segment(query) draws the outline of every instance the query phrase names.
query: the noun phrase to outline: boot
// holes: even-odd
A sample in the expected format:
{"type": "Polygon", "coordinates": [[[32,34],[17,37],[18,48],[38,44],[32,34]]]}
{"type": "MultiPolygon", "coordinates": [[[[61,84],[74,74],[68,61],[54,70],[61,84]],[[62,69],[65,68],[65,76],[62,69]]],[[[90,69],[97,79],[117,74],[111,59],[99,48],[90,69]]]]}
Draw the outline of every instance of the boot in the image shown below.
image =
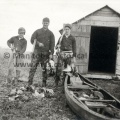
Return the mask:
{"type": "Polygon", "coordinates": [[[71,70],[71,66],[69,65],[66,66],[68,67],[63,70],[65,72],[70,72],[71,70]]]}

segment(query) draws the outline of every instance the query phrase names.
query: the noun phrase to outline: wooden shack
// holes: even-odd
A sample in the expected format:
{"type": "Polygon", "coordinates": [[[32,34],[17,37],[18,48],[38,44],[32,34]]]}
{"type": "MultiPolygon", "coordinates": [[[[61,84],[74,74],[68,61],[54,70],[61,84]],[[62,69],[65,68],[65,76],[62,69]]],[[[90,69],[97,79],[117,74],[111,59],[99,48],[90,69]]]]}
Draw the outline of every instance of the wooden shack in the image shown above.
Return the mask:
{"type": "MultiPolygon", "coordinates": [[[[76,55],[77,62],[76,64],[78,68],[79,72],[79,73],[83,74],[87,77],[98,78],[104,78],[111,79],[111,77],[116,75],[120,75],[120,29],[120,14],[108,6],[105,6],[79,20],[73,23],[72,24],[72,32],[71,34],[75,37],[76,41],[77,51],[77,57],[76,55]]],[[[61,28],[60,33],[62,33],[62,29],[61,28]]]]}

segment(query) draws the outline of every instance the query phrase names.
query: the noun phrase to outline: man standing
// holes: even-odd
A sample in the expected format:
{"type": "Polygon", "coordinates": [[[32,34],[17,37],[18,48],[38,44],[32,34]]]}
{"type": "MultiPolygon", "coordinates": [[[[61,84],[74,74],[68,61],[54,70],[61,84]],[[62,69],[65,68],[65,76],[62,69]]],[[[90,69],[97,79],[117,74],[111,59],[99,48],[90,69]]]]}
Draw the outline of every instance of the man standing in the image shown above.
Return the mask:
{"type": "MultiPolygon", "coordinates": [[[[26,51],[27,42],[25,38],[24,37],[26,31],[25,30],[23,27],[20,27],[18,30],[18,36],[15,36],[11,38],[7,41],[7,45],[11,48],[12,52],[14,49],[15,53],[12,57],[11,61],[9,61],[10,63],[10,65],[13,61],[13,59],[17,59],[14,61],[17,62],[13,64],[15,64],[14,67],[16,67],[16,76],[13,77],[16,77],[16,79],[19,79],[20,75],[20,73],[19,64],[17,68],[16,64],[19,63],[23,62],[20,60],[23,60],[19,57],[23,55],[22,54],[26,51]]],[[[9,69],[8,71],[8,75],[9,77],[12,72],[12,69],[11,68],[7,68],[9,69]]]]}
{"type": "Polygon", "coordinates": [[[75,63],[76,61],[76,43],[75,39],[71,34],[71,30],[72,26],[69,24],[65,24],[64,27],[63,31],[63,35],[61,37],[58,41],[56,48],[61,50],[57,53],[58,55],[57,67],[55,68],[57,68],[56,71],[57,71],[56,73],[56,77],[55,81],[56,85],[57,86],[60,79],[60,78],[62,71],[64,71],[63,74],[63,84],[64,82],[64,73],[66,72],[70,72],[71,70],[71,63],[75,63]]]}
{"type": "Polygon", "coordinates": [[[33,82],[33,78],[37,68],[38,64],[41,63],[42,71],[42,75],[43,77],[42,82],[42,86],[46,87],[44,86],[46,86],[47,74],[46,66],[46,62],[50,57],[50,60],[53,56],[54,51],[55,41],[54,35],[48,28],[50,22],[49,18],[44,18],[42,22],[43,26],[43,28],[36,30],[33,34],[31,38],[31,42],[33,45],[35,39],[37,41],[35,47],[34,53],[34,57],[32,59],[31,64],[32,66],[29,73],[28,83],[28,87],[33,87],[31,86],[33,82]]]}

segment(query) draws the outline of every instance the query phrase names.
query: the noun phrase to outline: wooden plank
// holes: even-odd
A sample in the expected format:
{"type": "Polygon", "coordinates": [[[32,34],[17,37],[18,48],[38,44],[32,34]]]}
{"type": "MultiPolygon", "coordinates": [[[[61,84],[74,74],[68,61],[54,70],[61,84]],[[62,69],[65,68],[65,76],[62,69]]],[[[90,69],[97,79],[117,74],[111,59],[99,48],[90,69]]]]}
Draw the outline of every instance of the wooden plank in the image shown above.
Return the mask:
{"type": "Polygon", "coordinates": [[[89,47],[89,43],[90,37],[89,39],[85,37],[76,37],[76,42],[77,52],[76,50],[77,54],[76,59],[77,63],[76,64],[78,67],[78,71],[81,73],[87,73],[88,69],[88,60],[89,52],[89,48],[86,47],[89,47]]]}
{"type": "Polygon", "coordinates": [[[118,51],[117,54],[116,67],[116,74],[119,74],[120,76],[120,51],[118,51]]]}
{"type": "Polygon", "coordinates": [[[119,17],[117,14],[110,10],[104,11],[105,10],[102,10],[98,11],[91,15],[96,16],[100,16],[113,17],[119,17]]]}
{"type": "Polygon", "coordinates": [[[78,63],[77,68],[79,73],[86,74],[87,72],[87,65],[81,64],[83,65],[79,65],[78,63]]]}
{"type": "Polygon", "coordinates": [[[99,16],[88,16],[90,17],[86,17],[85,20],[100,21],[107,21],[111,22],[112,21],[116,22],[120,22],[120,18],[118,17],[111,17],[99,16]]]}
{"type": "Polygon", "coordinates": [[[80,85],[78,86],[68,86],[68,88],[73,90],[78,89],[95,89],[91,87],[90,87],[87,85],[80,85]]]}
{"type": "Polygon", "coordinates": [[[86,25],[86,32],[91,33],[91,26],[90,25],[86,25]]]}
{"type": "Polygon", "coordinates": [[[81,37],[76,37],[76,47],[77,49],[76,52],[78,56],[80,45],[81,47],[81,37]]]}
{"type": "Polygon", "coordinates": [[[86,39],[85,42],[86,53],[86,57],[87,61],[86,60],[87,64],[89,60],[89,55],[90,43],[90,38],[84,38],[86,39]]]}
{"type": "Polygon", "coordinates": [[[118,51],[117,54],[117,62],[116,60],[117,65],[120,65],[120,51],[118,51]]]}
{"type": "Polygon", "coordinates": [[[84,24],[82,27],[82,32],[86,32],[86,26],[84,24]]]}
{"type": "Polygon", "coordinates": [[[111,13],[102,12],[101,13],[97,13],[93,14],[93,16],[97,16],[110,17],[118,17],[118,15],[115,15],[117,14],[111,13]]]}
{"type": "Polygon", "coordinates": [[[82,32],[76,31],[72,31],[72,33],[71,34],[76,37],[90,37],[90,31],[89,33],[87,32],[82,32]]]}
{"type": "Polygon", "coordinates": [[[104,8],[100,10],[102,11],[109,12],[114,12],[110,9],[108,8],[104,8]]]}
{"type": "Polygon", "coordinates": [[[79,66],[78,71],[80,72],[78,73],[83,73],[83,66],[79,66]]]}
{"type": "Polygon", "coordinates": [[[89,54],[89,48],[90,42],[90,38],[85,38],[85,46],[87,54],[89,54]]]}
{"type": "Polygon", "coordinates": [[[118,66],[116,66],[116,75],[120,75],[120,65],[118,66]]]}
{"type": "Polygon", "coordinates": [[[116,65],[116,72],[115,70],[116,74],[116,75],[120,75],[120,43],[119,45],[120,41],[120,29],[119,27],[119,30],[118,43],[117,47],[118,46],[117,52],[116,65]]]}
{"type": "Polygon", "coordinates": [[[85,75],[88,71],[88,64],[85,66],[83,66],[83,72],[85,75]]]}
{"type": "Polygon", "coordinates": [[[98,79],[96,78],[105,79],[112,79],[112,75],[108,75],[100,74],[102,75],[96,74],[97,75],[93,74],[84,74],[83,76],[87,78],[93,78],[98,79]]]}
{"type": "Polygon", "coordinates": [[[79,97],[76,97],[73,93],[73,97],[79,102],[80,102],[81,105],[82,103],[82,107],[83,105],[85,109],[89,109],[82,101],[77,98],[79,97]]]}
{"type": "Polygon", "coordinates": [[[77,65],[78,71],[79,73],[86,74],[87,72],[87,65],[77,65]]]}
{"type": "Polygon", "coordinates": [[[99,99],[91,99],[87,98],[89,99],[85,99],[82,101],[87,101],[100,102],[117,102],[115,100],[111,100],[99,99]]]}
{"type": "Polygon", "coordinates": [[[80,32],[78,33],[83,32],[81,33],[88,32],[89,34],[91,27],[90,25],[82,25],[76,24],[76,28],[78,29],[74,30],[71,31],[75,32],[80,32]]]}
{"type": "Polygon", "coordinates": [[[77,60],[78,58],[81,63],[86,63],[86,53],[85,42],[85,38],[83,37],[81,37],[81,44],[78,49],[79,49],[78,53],[76,54],[78,55],[77,58],[77,60]]]}
{"type": "Polygon", "coordinates": [[[87,55],[89,54],[89,48],[86,47],[89,47],[90,35],[91,26],[89,24],[88,26],[84,25],[79,26],[78,24],[78,28],[80,28],[76,31],[72,31],[72,35],[74,35],[76,40],[76,44],[77,50],[76,49],[77,55],[77,60],[76,58],[77,64],[76,64],[78,68],[78,71],[81,73],[87,73],[88,69],[88,59],[87,55]]]}
{"type": "Polygon", "coordinates": [[[77,23],[78,27],[77,31],[79,32],[82,32],[82,25],[78,25],[77,23]]]}
{"type": "Polygon", "coordinates": [[[85,103],[88,107],[93,108],[103,108],[107,106],[105,103],[99,102],[90,102],[86,101],[85,103]]]}
{"type": "Polygon", "coordinates": [[[78,24],[72,24],[72,31],[77,31],[78,26],[76,25],[78,24]]]}
{"type": "Polygon", "coordinates": [[[88,25],[97,26],[101,26],[114,27],[119,27],[120,26],[120,22],[114,22],[102,21],[98,20],[98,21],[84,20],[83,20],[79,22],[79,25],[88,25]]]}

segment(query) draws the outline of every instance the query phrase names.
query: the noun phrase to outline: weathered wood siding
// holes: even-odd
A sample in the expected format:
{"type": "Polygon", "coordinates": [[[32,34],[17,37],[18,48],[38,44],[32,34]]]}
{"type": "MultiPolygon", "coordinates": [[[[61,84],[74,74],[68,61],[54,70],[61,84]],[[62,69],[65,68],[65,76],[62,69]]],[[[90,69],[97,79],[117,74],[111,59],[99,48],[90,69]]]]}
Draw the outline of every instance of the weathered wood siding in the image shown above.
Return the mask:
{"type": "Polygon", "coordinates": [[[119,32],[118,41],[118,45],[117,54],[116,67],[116,74],[119,75],[120,75],[120,29],[119,27],[119,32]]]}
{"type": "MultiPolygon", "coordinates": [[[[96,26],[113,27],[120,27],[120,18],[115,12],[110,9],[106,7],[107,8],[104,8],[88,16],[83,19],[80,20],[72,25],[73,26],[72,30],[72,34],[74,35],[76,39],[77,51],[77,65],[80,73],[86,73],[88,72],[89,56],[89,48],[90,40],[91,26],[96,26]]],[[[119,45],[119,49],[117,52],[116,71],[116,74],[120,74],[120,43],[119,45]]],[[[119,34],[120,36],[120,32],[119,30],[119,34]]],[[[120,42],[120,39],[119,40],[120,42]]]]}
{"type": "Polygon", "coordinates": [[[77,51],[76,50],[77,54],[77,63],[78,69],[80,73],[87,73],[88,69],[88,65],[89,51],[90,34],[90,32],[91,26],[87,25],[82,25],[78,27],[77,25],[73,25],[74,27],[73,26],[73,31],[72,33],[75,37],[76,41],[77,45],[76,43],[77,51]]]}

